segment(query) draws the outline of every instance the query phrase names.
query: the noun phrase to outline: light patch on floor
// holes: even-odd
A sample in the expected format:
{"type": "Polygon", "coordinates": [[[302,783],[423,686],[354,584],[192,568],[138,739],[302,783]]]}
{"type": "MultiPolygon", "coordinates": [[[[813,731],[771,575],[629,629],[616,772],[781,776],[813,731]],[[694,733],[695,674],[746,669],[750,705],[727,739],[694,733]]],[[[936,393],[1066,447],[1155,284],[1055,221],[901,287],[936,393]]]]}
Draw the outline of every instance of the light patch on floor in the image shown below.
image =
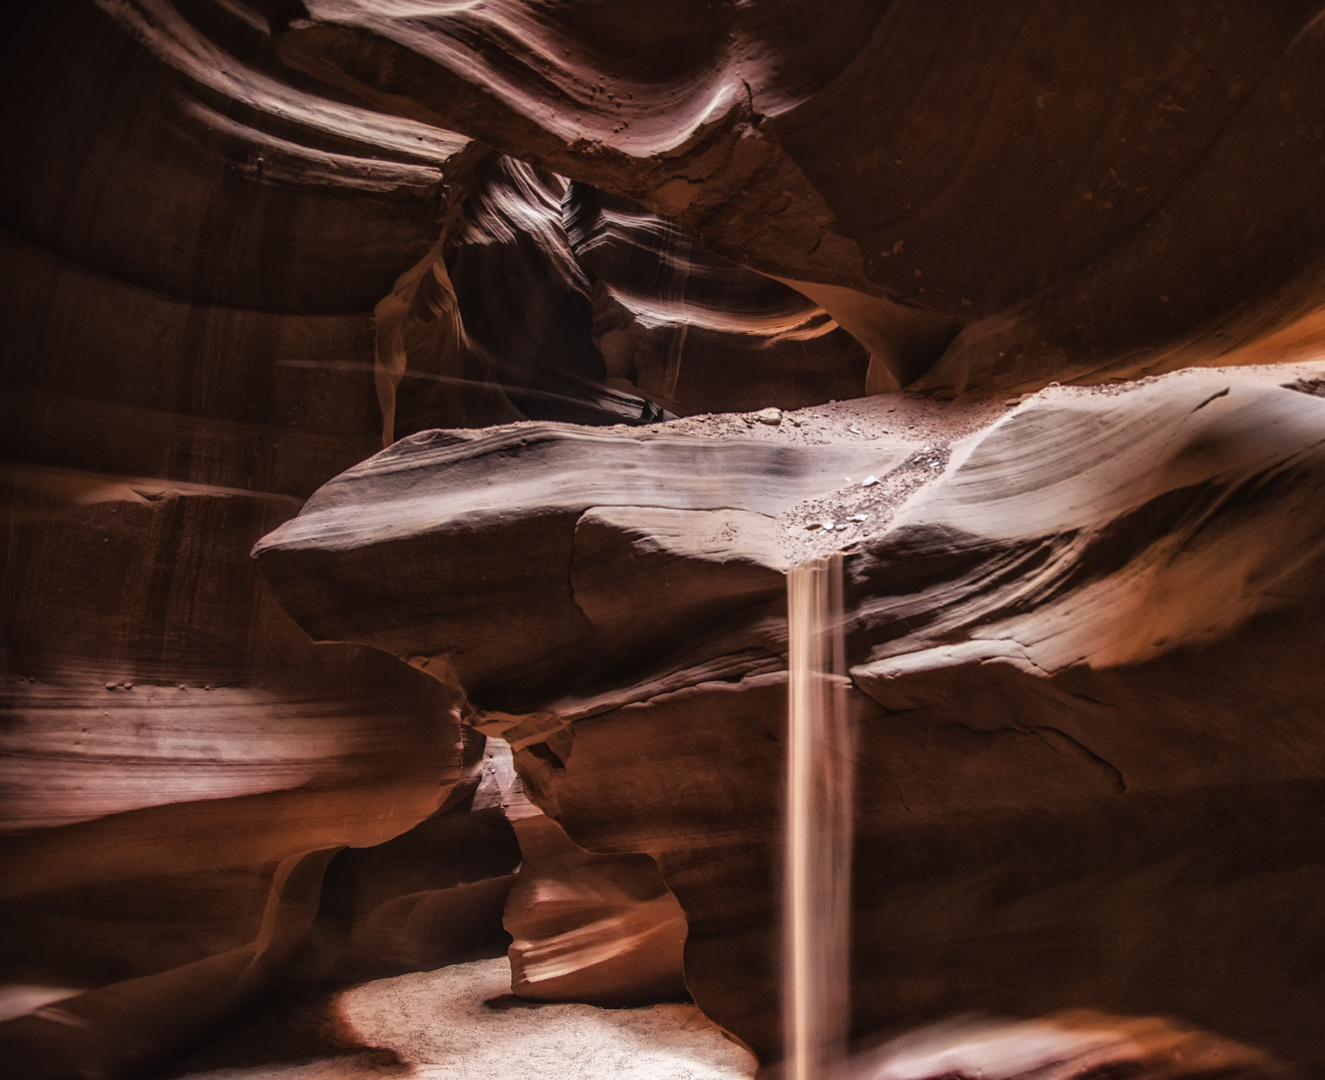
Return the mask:
{"type": "Polygon", "coordinates": [[[371,1050],[321,1060],[210,1068],[204,1066],[205,1051],[190,1059],[187,1080],[353,1080],[370,1077],[409,1077],[413,1080],[526,1080],[531,1077],[553,1077],[559,1080],[750,1080],[756,1067],[753,1056],[729,1040],[691,1004],[668,1004],[620,1010],[576,1004],[533,1004],[491,1009],[484,1002],[510,994],[509,962],[502,957],[371,982],[339,993],[334,1003],[343,1032],[371,1050]]]}

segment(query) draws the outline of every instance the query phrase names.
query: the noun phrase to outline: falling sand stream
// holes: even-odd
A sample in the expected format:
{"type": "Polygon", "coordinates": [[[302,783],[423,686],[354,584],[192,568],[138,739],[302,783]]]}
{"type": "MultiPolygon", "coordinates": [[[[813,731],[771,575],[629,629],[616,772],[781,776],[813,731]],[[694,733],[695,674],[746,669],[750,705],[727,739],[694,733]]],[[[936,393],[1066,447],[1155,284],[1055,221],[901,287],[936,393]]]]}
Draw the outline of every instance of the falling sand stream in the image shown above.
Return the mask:
{"type": "Polygon", "coordinates": [[[1202,1076],[1217,1072],[1245,1080],[1268,1075],[1258,1070],[1282,1067],[1253,1047],[1158,1016],[1117,1016],[1078,1007],[1028,1019],[968,1014],[931,1023],[847,1059],[850,1010],[851,884],[857,734],[848,713],[844,638],[842,557],[835,555],[802,564],[788,572],[789,672],[786,841],[784,854],[783,939],[783,1063],[773,1074],[781,1080],[916,1080],[923,1077],[984,1077],[988,1080],[1025,1080],[1033,1076],[1075,1080],[1114,1069],[1140,1080],[1202,1076]]]}
{"type": "Polygon", "coordinates": [[[786,846],[784,872],[783,939],[784,943],[783,996],[786,1080],[821,1080],[845,1054],[849,1014],[850,889],[855,765],[854,737],[846,707],[841,555],[834,555],[797,566],[788,572],[789,673],[786,846]]]}

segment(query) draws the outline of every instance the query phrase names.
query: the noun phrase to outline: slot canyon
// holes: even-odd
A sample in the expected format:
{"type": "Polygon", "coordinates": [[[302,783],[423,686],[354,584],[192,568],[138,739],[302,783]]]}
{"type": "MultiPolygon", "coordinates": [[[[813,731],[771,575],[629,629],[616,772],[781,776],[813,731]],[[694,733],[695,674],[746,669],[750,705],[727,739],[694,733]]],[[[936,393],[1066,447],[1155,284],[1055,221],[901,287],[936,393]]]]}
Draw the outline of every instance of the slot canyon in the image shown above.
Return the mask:
{"type": "Polygon", "coordinates": [[[4,560],[0,572],[0,1076],[24,1080],[561,1080],[1325,1080],[1325,5],[1308,0],[48,0],[11,11],[0,46],[0,246],[6,338],[0,395],[4,560]],[[840,1050],[808,1069],[790,1064],[788,864],[796,844],[843,917],[798,939],[840,1050]],[[816,684],[842,726],[823,759],[845,831],[810,833],[794,798],[796,661],[827,655],[816,684]],[[798,624],[788,588],[807,567],[833,567],[833,614],[798,624]]]}

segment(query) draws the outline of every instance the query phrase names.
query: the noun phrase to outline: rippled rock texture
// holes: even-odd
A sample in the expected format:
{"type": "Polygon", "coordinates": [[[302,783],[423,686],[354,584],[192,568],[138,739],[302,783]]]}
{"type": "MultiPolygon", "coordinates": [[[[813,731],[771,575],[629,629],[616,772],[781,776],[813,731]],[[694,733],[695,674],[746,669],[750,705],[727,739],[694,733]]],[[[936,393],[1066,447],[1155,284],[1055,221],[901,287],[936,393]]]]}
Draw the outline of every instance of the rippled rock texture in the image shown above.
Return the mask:
{"type": "Polygon", "coordinates": [[[722,256],[794,284],[862,342],[876,361],[875,384],[914,382],[949,393],[1266,358],[1254,345],[1276,331],[1298,342],[1316,333],[1322,241],[1319,189],[1325,164],[1325,105],[1312,88],[1325,43],[1318,2],[1171,7],[1132,3],[1085,8],[1068,0],[935,5],[918,0],[824,8],[790,1],[754,4],[684,0],[665,9],[641,0],[612,4],[497,1],[443,8],[383,7],[368,0],[309,0],[276,43],[287,63],[390,109],[461,132],[555,172],[639,201],[676,222],[722,256]]]}
{"type": "Polygon", "coordinates": [[[1063,390],[925,425],[903,398],[887,397],[764,423],[681,421],[645,432],[521,424],[481,433],[430,432],[403,441],[329,483],[255,552],[282,605],[316,638],[369,643],[466,688],[471,702],[505,725],[527,790],[581,847],[653,855],[687,916],[686,979],[700,1006],[767,1059],[777,1057],[776,884],[786,686],[784,568],[823,549],[846,550],[850,705],[861,727],[854,970],[856,1033],[893,1030],[974,1008],[1030,1017],[1064,1007],[1173,1016],[1298,1059],[1319,1059],[1320,970],[1301,960],[1324,947],[1313,912],[1325,855],[1315,820],[1325,779],[1325,741],[1319,732],[1321,603],[1325,595],[1325,411],[1317,369],[1191,372],[1116,390],[1063,390]]]}
{"type": "Polygon", "coordinates": [[[54,0],[13,15],[0,48],[0,259],[6,350],[0,376],[0,480],[5,556],[1,577],[0,1056],[32,1076],[139,1075],[288,978],[356,980],[510,950],[517,991],[533,998],[629,1001],[681,994],[680,968],[706,1010],[770,1059],[779,1053],[772,972],[787,566],[848,547],[853,704],[864,726],[856,1029],[905,1025],[977,1006],[1015,1015],[1074,1007],[1168,1013],[1305,1060],[1318,1060],[1318,895],[1317,570],[1319,371],[1196,375],[1133,386],[1138,373],[1311,358],[1319,351],[1325,118],[1316,85],[1325,26],[1314,3],[1086,7],[1058,0],[982,5],[498,0],[440,5],[339,0],[54,0]],[[1063,391],[1008,405],[1052,380],[1122,384],[1116,393],[1063,391]]]}
{"type": "MultiPolygon", "coordinates": [[[[474,801],[484,739],[474,734],[463,753],[454,691],[362,647],[314,647],[255,580],[247,552],[323,482],[373,452],[389,436],[439,424],[486,424],[534,416],[590,422],[647,421],[664,412],[634,387],[625,361],[611,383],[593,338],[593,285],[570,249],[563,218],[568,183],[424,124],[374,111],[281,65],[262,16],[243,5],[66,2],[26,11],[6,42],[0,122],[17,167],[0,176],[0,249],[8,342],[0,403],[5,548],[3,579],[3,986],[3,1052],[34,1075],[138,1073],[234,1014],[289,972],[335,980],[420,968],[506,949],[501,917],[521,851],[498,798],[474,801]],[[527,314],[519,334],[500,337],[514,301],[527,314]],[[494,311],[483,306],[493,275],[505,291],[494,311]]],[[[610,875],[548,924],[532,869],[522,892],[529,948],[644,907],[640,929],[657,959],[640,986],[629,963],[607,982],[572,978],[571,996],[678,996],[681,917],[645,855],[619,882],[610,875]]],[[[686,392],[692,411],[750,390],[715,364],[720,392],[686,392]]],[[[859,349],[839,332],[830,358],[859,349]]],[[[808,399],[836,393],[835,374],[808,399]]],[[[566,978],[545,973],[543,997],[566,978]]]]}
{"type": "Polygon", "coordinates": [[[0,977],[5,987],[0,1053],[9,1076],[136,1075],[235,1015],[286,975],[322,904],[323,875],[338,847],[379,845],[445,808],[464,772],[454,694],[387,657],[353,645],[315,648],[259,585],[247,555],[253,541],[295,513],[312,489],[380,446],[382,420],[372,377],[373,311],[399,274],[436,244],[442,169],[464,157],[465,139],[329,98],[281,67],[241,6],[152,7],[153,21],[128,32],[122,6],[61,2],[28,9],[6,30],[0,115],[11,167],[0,178],[0,242],[6,346],[0,393],[4,565],[0,576],[3,833],[0,837],[0,977]]]}

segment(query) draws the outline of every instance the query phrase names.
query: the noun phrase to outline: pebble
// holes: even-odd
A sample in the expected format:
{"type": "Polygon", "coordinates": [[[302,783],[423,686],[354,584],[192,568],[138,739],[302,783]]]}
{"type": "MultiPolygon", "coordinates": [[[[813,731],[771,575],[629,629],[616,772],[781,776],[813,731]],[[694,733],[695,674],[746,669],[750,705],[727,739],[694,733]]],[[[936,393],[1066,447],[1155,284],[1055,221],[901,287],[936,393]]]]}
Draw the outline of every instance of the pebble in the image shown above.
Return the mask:
{"type": "Polygon", "coordinates": [[[878,476],[870,475],[861,482],[861,487],[869,487],[879,483],[878,476]]]}
{"type": "Polygon", "coordinates": [[[782,410],[771,407],[756,412],[752,414],[752,418],[761,423],[771,425],[780,425],[783,418],[782,410]]]}

